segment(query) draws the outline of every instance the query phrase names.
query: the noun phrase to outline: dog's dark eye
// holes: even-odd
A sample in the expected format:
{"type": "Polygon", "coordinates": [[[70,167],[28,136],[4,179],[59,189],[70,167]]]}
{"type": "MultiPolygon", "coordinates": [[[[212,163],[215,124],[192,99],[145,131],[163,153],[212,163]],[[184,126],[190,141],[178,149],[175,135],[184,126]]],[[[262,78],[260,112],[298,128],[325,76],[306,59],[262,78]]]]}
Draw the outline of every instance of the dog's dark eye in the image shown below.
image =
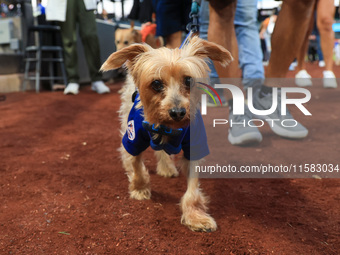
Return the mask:
{"type": "Polygon", "coordinates": [[[121,42],[118,40],[117,39],[116,44],[119,44],[121,42]]]}
{"type": "Polygon", "coordinates": [[[124,41],[124,44],[127,45],[128,45],[129,42],[128,41],[124,41]]]}
{"type": "Polygon", "coordinates": [[[164,86],[163,82],[159,80],[155,80],[151,83],[151,87],[157,92],[161,92],[163,90],[164,86]]]}
{"type": "Polygon", "coordinates": [[[192,77],[188,76],[187,75],[184,79],[184,83],[187,88],[191,88],[194,84],[194,81],[192,77]]]}

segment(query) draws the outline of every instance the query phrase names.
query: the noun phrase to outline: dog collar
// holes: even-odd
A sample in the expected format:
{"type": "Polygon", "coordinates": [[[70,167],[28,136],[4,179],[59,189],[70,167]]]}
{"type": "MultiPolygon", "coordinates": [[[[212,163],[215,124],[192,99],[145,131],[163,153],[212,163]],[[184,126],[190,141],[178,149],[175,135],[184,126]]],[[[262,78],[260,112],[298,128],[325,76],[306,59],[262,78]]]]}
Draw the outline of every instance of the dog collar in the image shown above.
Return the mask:
{"type": "Polygon", "coordinates": [[[150,139],[150,145],[155,151],[163,150],[170,155],[173,154],[177,154],[182,150],[182,146],[181,144],[185,134],[184,130],[182,128],[178,129],[173,129],[160,124],[156,129],[155,124],[151,124],[146,121],[143,121],[142,124],[143,128],[148,132],[150,139]],[[163,135],[168,136],[170,136],[170,140],[163,144],[162,141],[162,137],[163,135]],[[158,134],[158,136],[154,136],[153,134],[158,134]]]}
{"type": "Polygon", "coordinates": [[[173,129],[165,126],[165,125],[158,125],[156,129],[155,124],[150,124],[149,122],[145,121],[143,121],[142,124],[143,128],[148,131],[152,133],[156,133],[162,135],[172,136],[174,137],[179,136],[182,134],[183,130],[182,128],[177,129],[173,129]]]}

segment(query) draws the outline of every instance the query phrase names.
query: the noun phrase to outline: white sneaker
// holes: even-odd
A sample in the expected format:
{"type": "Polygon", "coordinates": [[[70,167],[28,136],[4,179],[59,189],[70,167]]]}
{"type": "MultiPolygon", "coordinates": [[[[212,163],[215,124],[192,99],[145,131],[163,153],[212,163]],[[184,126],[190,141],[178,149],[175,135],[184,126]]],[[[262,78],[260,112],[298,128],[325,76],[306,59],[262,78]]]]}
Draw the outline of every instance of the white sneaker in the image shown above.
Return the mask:
{"type": "Polygon", "coordinates": [[[72,94],[77,95],[79,92],[79,84],[77,83],[69,83],[65,89],[64,88],[64,92],[65,96],[67,94],[72,94]]]}
{"type": "Polygon", "coordinates": [[[105,85],[102,81],[94,81],[96,82],[92,82],[91,90],[92,88],[92,90],[97,92],[99,94],[109,93],[110,92],[110,88],[105,85]]]}
{"type": "Polygon", "coordinates": [[[295,82],[297,86],[303,87],[312,86],[312,82],[311,77],[306,70],[301,70],[296,74],[295,78],[295,82]]]}
{"type": "Polygon", "coordinates": [[[337,83],[336,78],[333,72],[331,71],[323,71],[323,84],[324,88],[337,88],[337,83]]]}
{"type": "Polygon", "coordinates": [[[319,61],[319,65],[318,63],[319,67],[323,68],[321,67],[325,67],[325,61],[324,62],[323,60],[319,61]]]}

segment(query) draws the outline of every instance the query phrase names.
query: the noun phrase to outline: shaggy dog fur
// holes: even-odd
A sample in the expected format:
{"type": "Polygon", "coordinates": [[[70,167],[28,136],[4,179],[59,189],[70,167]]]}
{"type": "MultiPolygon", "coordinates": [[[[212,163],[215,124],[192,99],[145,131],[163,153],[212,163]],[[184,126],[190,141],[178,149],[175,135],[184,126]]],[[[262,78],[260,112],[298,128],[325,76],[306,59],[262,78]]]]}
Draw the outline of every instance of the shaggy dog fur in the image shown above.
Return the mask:
{"type": "MultiPolygon", "coordinates": [[[[127,129],[127,121],[129,113],[133,105],[130,96],[138,89],[140,101],[136,107],[143,107],[145,120],[156,125],[164,125],[171,128],[178,128],[187,127],[190,123],[190,116],[194,116],[190,111],[197,111],[197,102],[190,96],[193,78],[205,78],[209,69],[205,59],[209,58],[225,66],[233,60],[230,52],[219,45],[194,37],[180,49],[174,49],[164,48],[154,49],[147,45],[139,44],[134,44],[112,54],[101,67],[102,71],[118,68],[125,64],[128,70],[128,77],[121,95],[122,104],[119,113],[121,124],[121,135],[123,136],[127,129]],[[185,109],[185,115],[178,119],[174,119],[169,112],[173,109],[185,109]]],[[[189,162],[193,167],[199,161],[190,161],[183,157],[180,163],[180,168],[188,178],[187,189],[180,203],[182,214],[181,223],[187,226],[192,230],[209,232],[217,229],[216,221],[207,213],[208,198],[201,191],[197,174],[189,170],[189,162]]],[[[127,172],[130,183],[129,187],[130,197],[137,200],[150,199],[151,195],[149,174],[142,160],[142,153],[136,156],[129,155],[122,144],[120,149],[123,165],[127,172]]],[[[163,151],[157,151],[157,173],[165,177],[172,177],[177,176],[178,172],[170,156],[163,151]]],[[[163,136],[163,143],[167,142],[168,137],[163,136]]]]}

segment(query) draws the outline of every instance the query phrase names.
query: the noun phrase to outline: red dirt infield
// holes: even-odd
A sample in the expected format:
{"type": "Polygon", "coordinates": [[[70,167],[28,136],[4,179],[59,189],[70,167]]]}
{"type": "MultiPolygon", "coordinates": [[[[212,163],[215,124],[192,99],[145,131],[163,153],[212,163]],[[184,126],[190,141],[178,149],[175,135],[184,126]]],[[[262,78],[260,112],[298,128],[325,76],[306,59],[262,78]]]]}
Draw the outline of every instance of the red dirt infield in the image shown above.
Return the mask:
{"type": "MultiPolygon", "coordinates": [[[[128,181],[121,164],[117,150],[120,144],[119,125],[117,113],[120,103],[118,92],[122,84],[110,84],[112,93],[105,95],[94,94],[88,86],[82,88],[78,96],[64,96],[61,91],[36,93],[32,92],[7,94],[7,99],[0,104],[0,254],[340,254],[340,179],[201,179],[201,186],[210,199],[209,211],[218,223],[218,231],[211,233],[197,233],[180,224],[181,213],[178,204],[186,188],[186,180],[182,173],[178,178],[164,178],[156,175],[153,153],[148,150],[145,160],[151,176],[152,199],[147,201],[135,201],[130,199],[128,193],[128,181]]],[[[273,134],[268,127],[263,130],[264,141],[259,145],[248,147],[234,147],[226,142],[230,150],[229,159],[234,162],[250,159],[247,155],[262,150],[275,158],[280,150],[284,150],[285,156],[297,157],[298,153],[314,153],[324,160],[340,163],[340,89],[326,90],[319,83],[310,88],[312,99],[308,107],[313,114],[312,119],[296,114],[297,118],[310,130],[309,136],[301,141],[281,139],[273,134]],[[279,142],[281,147],[275,147],[279,142]]],[[[316,64],[308,64],[314,77],[321,77],[321,72],[316,64]]],[[[336,74],[340,76],[340,68],[336,67],[336,74]]],[[[293,77],[294,71],[287,76],[293,77]]]]}

